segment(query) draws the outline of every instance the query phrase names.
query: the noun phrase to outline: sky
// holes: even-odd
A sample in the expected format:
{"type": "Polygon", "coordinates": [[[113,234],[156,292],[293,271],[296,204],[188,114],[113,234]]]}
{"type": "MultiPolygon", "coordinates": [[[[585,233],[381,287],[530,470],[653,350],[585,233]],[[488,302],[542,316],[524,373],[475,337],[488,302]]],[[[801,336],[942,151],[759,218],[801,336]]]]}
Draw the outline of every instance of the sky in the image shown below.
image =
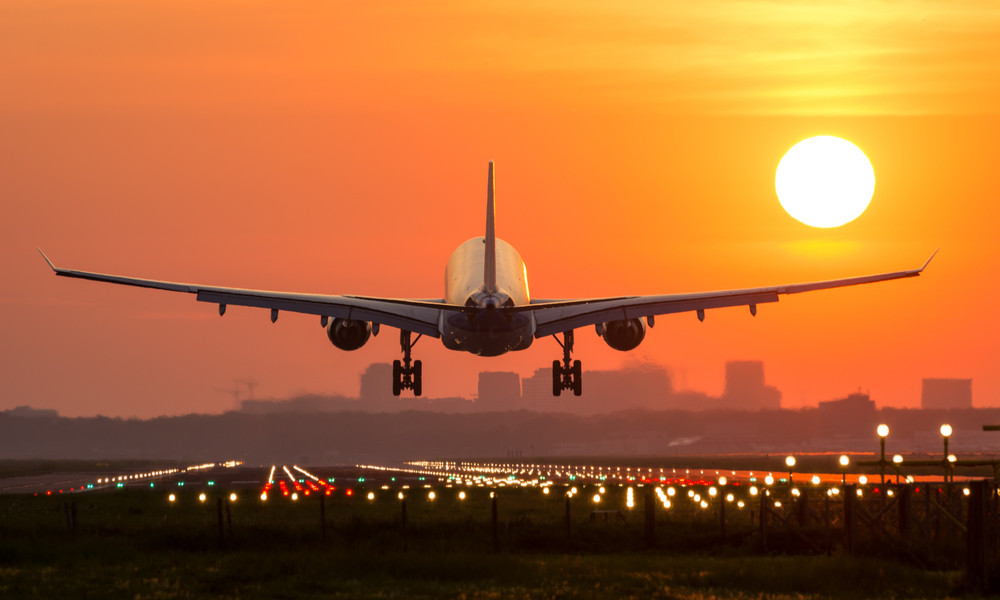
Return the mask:
{"type": "MultiPolygon", "coordinates": [[[[66,2],[13,0],[0,9],[0,409],[26,404],[70,415],[152,416],[228,410],[241,380],[254,379],[257,397],[281,398],[303,392],[356,394],[366,365],[399,358],[398,338],[390,328],[356,353],[336,350],[314,317],[283,313],[273,326],[265,310],[231,307],[224,318],[192,296],[55,278],[34,248],[39,247],[60,267],[185,282],[299,292],[429,298],[442,296],[444,263],[461,242],[482,234],[487,161],[497,161],[497,234],[517,248],[526,263],[533,297],[561,298],[675,293],[793,283],[919,267],[937,247],[941,251],[921,278],[786,297],[777,304],[709,311],[703,324],[691,313],[661,317],[637,351],[620,354],[587,329],[578,332],[576,356],[587,371],[647,360],[671,368],[678,387],[720,394],[727,359],[762,360],[786,407],[802,407],[864,389],[881,406],[918,407],[922,377],[973,378],[973,404],[1000,407],[998,284],[1000,196],[1000,7],[991,2],[504,2],[66,2]],[[873,164],[877,187],[868,211],[835,230],[810,228],[785,214],[774,191],[775,167],[789,147],[816,134],[843,137],[862,149],[873,164]]],[[[491,359],[448,351],[429,338],[414,349],[423,363],[425,396],[473,396],[480,370],[506,370],[528,376],[562,354],[553,339],[537,340],[529,350],[491,359]]]]}

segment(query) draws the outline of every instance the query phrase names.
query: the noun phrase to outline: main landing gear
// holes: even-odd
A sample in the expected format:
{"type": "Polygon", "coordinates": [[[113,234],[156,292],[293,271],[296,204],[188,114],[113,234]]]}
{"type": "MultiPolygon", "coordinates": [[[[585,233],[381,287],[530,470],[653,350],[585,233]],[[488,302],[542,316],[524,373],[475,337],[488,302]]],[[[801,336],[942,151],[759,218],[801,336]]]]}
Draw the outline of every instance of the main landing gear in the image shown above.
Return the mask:
{"type": "Polygon", "coordinates": [[[418,334],[417,338],[411,342],[411,331],[401,331],[400,338],[400,343],[404,356],[403,361],[395,360],[393,364],[393,386],[392,391],[394,396],[400,396],[402,389],[412,389],[415,396],[422,396],[422,364],[420,360],[411,361],[411,350],[423,334],[418,334]]]}
{"type": "Polygon", "coordinates": [[[563,348],[563,359],[561,365],[559,360],[554,360],[552,372],[553,382],[553,396],[560,396],[563,389],[572,389],[575,396],[580,396],[582,392],[582,384],[581,380],[582,370],[582,365],[580,360],[571,361],[571,354],[574,342],[574,331],[563,332],[563,342],[556,335],[552,335],[563,348]]]}

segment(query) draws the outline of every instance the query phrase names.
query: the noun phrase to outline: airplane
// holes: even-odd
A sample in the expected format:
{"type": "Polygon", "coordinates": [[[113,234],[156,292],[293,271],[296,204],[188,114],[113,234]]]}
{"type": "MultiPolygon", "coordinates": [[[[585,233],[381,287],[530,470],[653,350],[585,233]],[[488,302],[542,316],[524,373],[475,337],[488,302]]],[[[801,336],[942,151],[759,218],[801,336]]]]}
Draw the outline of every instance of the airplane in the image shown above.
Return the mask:
{"type": "Polygon", "coordinates": [[[751,315],[757,316],[757,305],[779,301],[779,296],[919,276],[933,259],[937,251],[918,269],[810,283],[696,293],[578,299],[534,299],[530,297],[525,263],[515,248],[495,235],[495,166],[491,159],[488,169],[485,235],[465,241],[453,252],[446,266],[444,296],[440,299],[402,299],[347,295],[325,295],[276,292],[158,281],[57,268],[39,248],[40,253],[57,276],[194,294],[197,301],[217,304],[220,317],[230,305],[269,309],[273,324],[281,311],[318,315],[331,343],[340,350],[351,351],[361,348],[385,326],[399,328],[402,359],[393,361],[393,395],[409,389],[418,397],[422,394],[422,361],[412,359],[412,349],[423,335],[439,339],[447,349],[491,357],[528,349],[534,340],[552,335],[563,349],[563,359],[553,361],[552,390],[554,397],[569,389],[577,396],[582,395],[582,364],[572,358],[575,330],[589,326],[614,350],[629,351],[639,346],[657,316],[692,311],[704,322],[705,310],[748,305],[751,315]]]}

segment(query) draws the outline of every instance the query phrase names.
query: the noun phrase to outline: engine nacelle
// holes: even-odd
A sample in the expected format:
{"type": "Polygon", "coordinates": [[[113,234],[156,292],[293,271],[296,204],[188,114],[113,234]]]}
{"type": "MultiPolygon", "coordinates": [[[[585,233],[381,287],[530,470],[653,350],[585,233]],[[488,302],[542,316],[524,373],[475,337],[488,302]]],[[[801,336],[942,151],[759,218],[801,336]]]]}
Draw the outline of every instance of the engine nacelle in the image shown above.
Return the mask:
{"type": "Polygon", "coordinates": [[[334,318],[330,320],[326,327],[328,337],[334,346],[341,350],[350,351],[357,350],[366,344],[370,338],[372,333],[372,326],[371,322],[356,320],[334,318]]]}
{"type": "Polygon", "coordinates": [[[602,336],[608,345],[613,348],[620,351],[629,351],[638,347],[643,340],[646,332],[646,324],[644,319],[639,318],[625,320],[613,321],[602,324],[602,336]]]}

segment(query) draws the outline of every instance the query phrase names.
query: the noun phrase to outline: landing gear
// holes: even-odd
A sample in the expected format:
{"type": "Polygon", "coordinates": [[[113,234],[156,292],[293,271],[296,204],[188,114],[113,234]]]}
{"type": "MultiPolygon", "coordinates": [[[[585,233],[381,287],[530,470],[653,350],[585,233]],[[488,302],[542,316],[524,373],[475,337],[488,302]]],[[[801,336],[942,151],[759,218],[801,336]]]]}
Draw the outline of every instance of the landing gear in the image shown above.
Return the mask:
{"type": "Polygon", "coordinates": [[[422,396],[422,364],[420,360],[411,361],[411,350],[423,334],[419,334],[411,343],[411,331],[401,331],[400,338],[400,344],[404,355],[403,362],[397,360],[393,362],[393,386],[392,391],[394,396],[400,396],[402,390],[407,389],[413,390],[415,396],[422,396]]]}
{"type": "Polygon", "coordinates": [[[554,360],[552,372],[553,382],[553,396],[560,396],[563,389],[572,389],[575,396],[582,396],[582,365],[580,360],[571,361],[571,354],[574,342],[574,334],[572,330],[563,333],[563,341],[554,335],[553,336],[562,347],[564,356],[561,365],[559,360],[554,360]]]}

